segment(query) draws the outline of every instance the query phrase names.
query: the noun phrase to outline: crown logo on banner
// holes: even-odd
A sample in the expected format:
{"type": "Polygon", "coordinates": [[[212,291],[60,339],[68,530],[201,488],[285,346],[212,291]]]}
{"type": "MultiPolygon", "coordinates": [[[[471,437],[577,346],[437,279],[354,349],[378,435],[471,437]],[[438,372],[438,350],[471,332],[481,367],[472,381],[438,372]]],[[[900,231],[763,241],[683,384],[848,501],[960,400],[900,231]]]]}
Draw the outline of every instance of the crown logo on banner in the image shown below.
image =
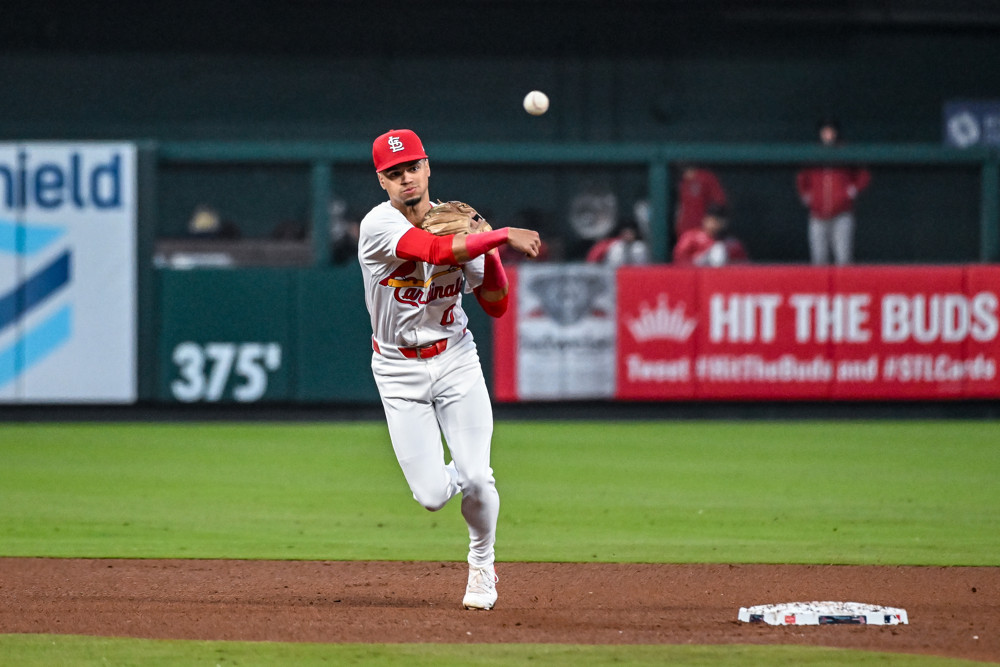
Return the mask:
{"type": "Polygon", "coordinates": [[[697,324],[697,319],[686,317],[686,308],[683,301],[670,308],[667,295],[662,293],[658,296],[656,308],[652,308],[647,302],[641,302],[639,308],[639,316],[628,320],[627,326],[633,337],[639,342],[645,342],[650,340],[661,339],[680,341],[686,341],[692,334],[697,324]]]}

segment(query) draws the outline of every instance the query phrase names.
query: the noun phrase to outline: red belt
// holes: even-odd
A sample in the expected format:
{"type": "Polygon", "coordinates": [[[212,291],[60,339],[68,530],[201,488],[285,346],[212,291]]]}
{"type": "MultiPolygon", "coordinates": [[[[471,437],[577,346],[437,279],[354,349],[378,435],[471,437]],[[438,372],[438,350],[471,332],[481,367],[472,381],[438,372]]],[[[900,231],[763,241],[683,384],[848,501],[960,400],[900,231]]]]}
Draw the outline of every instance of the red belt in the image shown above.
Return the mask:
{"type": "Polygon", "coordinates": [[[416,347],[402,347],[398,348],[401,354],[405,357],[412,359],[426,359],[431,358],[445,351],[448,343],[448,339],[441,339],[437,341],[424,346],[416,347]]]}
{"type": "MultiPolygon", "coordinates": [[[[416,347],[401,347],[397,348],[404,357],[411,359],[429,359],[445,351],[448,343],[448,339],[441,339],[427,345],[416,347]]],[[[373,350],[381,354],[378,344],[373,340],[373,350]]]]}

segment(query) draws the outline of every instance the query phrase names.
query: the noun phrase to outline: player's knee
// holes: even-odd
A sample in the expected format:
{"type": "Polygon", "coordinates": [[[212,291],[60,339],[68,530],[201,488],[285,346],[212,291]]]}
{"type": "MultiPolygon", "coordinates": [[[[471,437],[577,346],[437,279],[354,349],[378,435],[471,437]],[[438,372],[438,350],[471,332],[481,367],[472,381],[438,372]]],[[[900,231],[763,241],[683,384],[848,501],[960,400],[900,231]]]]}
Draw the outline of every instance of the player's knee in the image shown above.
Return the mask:
{"type": "Polygon", "coordinates": [[[489,492],[490,489],[495,486],[495,481],[493,476],[487,472],[480,474],[476,474],[466,478],[463,484],[463,493],[467,495],[473,495],[478,496],[489,492]]]}
{"type": "Polygon", "coordinates": [[[435,512],[443,508],[447,503],[450,498],[447,493],[428,490],[415,490],[413,494],[414,499],[422,506],[429,511],[435,512]]]}

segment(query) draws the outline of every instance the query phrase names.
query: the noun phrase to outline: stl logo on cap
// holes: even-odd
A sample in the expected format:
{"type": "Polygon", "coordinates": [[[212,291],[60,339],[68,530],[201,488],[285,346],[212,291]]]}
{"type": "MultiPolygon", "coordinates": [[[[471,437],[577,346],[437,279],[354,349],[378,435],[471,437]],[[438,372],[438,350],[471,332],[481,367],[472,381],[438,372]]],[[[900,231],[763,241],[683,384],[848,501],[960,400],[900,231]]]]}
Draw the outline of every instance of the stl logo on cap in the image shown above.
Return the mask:
{"type": "Polygon", "coordinates": [[[373,144],[373,159],[376,171],[380,172],[399,164],[426,158],[426,154],[419,138],[412,130],[391,130],[379,136],[373,144]]]}

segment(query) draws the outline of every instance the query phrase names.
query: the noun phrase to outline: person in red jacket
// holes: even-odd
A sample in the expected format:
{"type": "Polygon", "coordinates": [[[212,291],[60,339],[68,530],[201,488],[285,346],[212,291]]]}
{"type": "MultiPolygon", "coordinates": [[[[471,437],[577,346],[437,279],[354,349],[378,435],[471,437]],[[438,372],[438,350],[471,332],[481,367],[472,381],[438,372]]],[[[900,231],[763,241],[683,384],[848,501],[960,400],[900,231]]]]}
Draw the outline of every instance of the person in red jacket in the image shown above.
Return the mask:
{"type": "MultiPolygon", "coordinates": [[[[851,263],[853,259],[853,240],[855,223],[854,204],[857,197],[870,183],[870,173],[866,168],[837,165],[809,167],[799,172],[796,177],[796,185],[800,198],[809,211],[809,243],[812,265],[828,265],[831,251],[835,265],[843,265],[851,263]]],[[[840,144],[839,126],[836,122],[827,120],[818,125],[819,138],[822,144],[832,149],[840,144]]]]}
{"type": "Polygon", "coordinates": [[[742,243],[728,233],[728,214],[725,207],[716,204],[710,207],[704,215],[701,228],[687,231],[682,235],[674,249],[673,256],[675,264],[681,266],[699,266],[716,267],[748,261],[748,255],[742,243]]]}
{"type": "Polygon", "coordinates": [[[689,165],[683,165],[680,180],[677,187],[678,203],[674,223],[675,240],[679,240],[684,233],[690,230],[700,230],[705,213],[709,206],[715,205],[726,206],[727,196],[716,175],[710,170],[689,165]]]}

